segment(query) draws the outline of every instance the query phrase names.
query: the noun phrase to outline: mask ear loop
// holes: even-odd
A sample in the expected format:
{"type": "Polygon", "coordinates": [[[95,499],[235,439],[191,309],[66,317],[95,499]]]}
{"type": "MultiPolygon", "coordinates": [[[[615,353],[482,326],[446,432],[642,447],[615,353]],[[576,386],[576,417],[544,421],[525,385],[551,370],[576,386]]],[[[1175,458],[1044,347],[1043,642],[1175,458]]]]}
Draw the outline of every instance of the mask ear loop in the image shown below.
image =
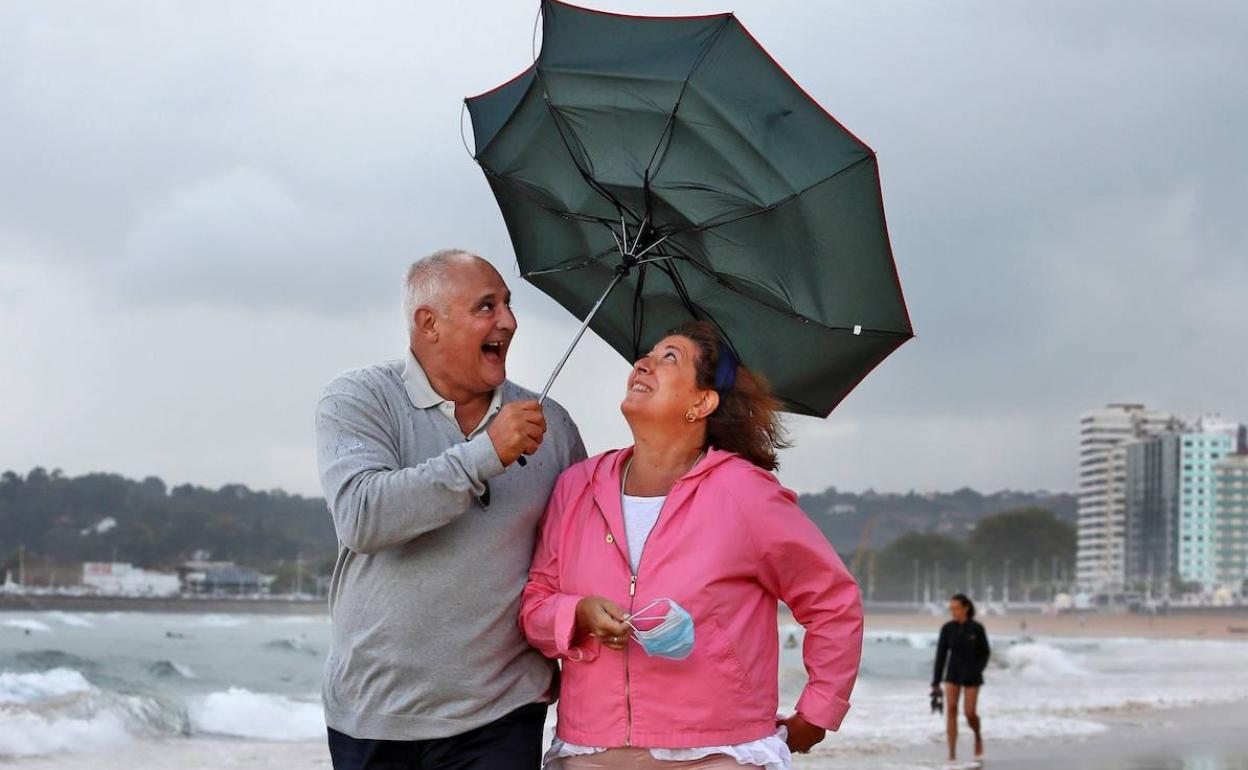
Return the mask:
{"type": "MultiPolygon", "coordinates": [[[[662,621],[666,619],[670,613],[670,605],[675,604],[669,599],[661,598],[654,600],[637,611],[625,618],[625,622],[632,626],[631,620],[652,621],[662,621]],[[648,610],[663,602],[667,602],[669,606],[669,613],[662,616],[647,616],[643,614],[648,610]]],[[[634,630],[637,630],[634,625],[634,630]]]]}

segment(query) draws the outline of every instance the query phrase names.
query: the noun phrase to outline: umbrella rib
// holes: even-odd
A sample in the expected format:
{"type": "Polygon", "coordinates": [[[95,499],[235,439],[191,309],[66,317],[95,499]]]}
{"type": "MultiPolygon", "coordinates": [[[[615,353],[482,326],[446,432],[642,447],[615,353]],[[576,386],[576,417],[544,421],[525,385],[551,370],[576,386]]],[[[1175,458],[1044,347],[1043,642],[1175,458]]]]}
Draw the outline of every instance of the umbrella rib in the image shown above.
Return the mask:
{"type": "Polygon", "coordinates": [[[694,225],[673,231],[672,236],[687,233],[702,233],[747,219],[766,214],[781,208],[798,199],[803,195],[820,186],[836,179],[840,176],[874,159],[874,154],[870,154],[849,165],[766,207],[721,221],[698,225],[694,225]]]}
{"type": "MultiPolygon", "coordinates": [[[[685,260],[725,289],[788,317],[832,332],[847,332],[858,336],[911,338],[913,333],[878,329],[870,329],[859,327],[833,327],[800,314],[778,303],[769,302],[755,295],[746,292],[726,281],[720,274],[685,255],[685,260]]],[[[673,242],[678,250],[680,244],[673,242]]]]}
{"type": "Polygon", "coordinates": [[[598,224],[606,224],[607,220],[595,216],[557,209],[550,206],[529,192],[529,186],[514,178],[499,174],[482,166],[483,173],[489,178],[498,180],[518,190],[522,196],[546,212],[564,219],[568,219],[582,222],[598,224]]]}
{"type": "Polygon", "coordinates": [[[555,273],[566,272],[587,267],[611,255],[614,251],[610,246],[607,249],[577,263],[572,263],[566,262],[547,268],[522,273],[522,277],[527,278],[555,273]]]}
{"type": "MultiPolygon", "coordinates": [[[[663,270],[668,276],[677,292],[680,299],[695,320],[699,320],[704,311],[697,306],[691,298],[683,280],[673,266],[669,265],[659,265],[659,269],[663,270]]],[[[720,325],[716,323],[717,328],[720,325]]]]}
{"type": "Polygon", "coordinates": [[[641,336],[644,330],[644,323],[645,305],[642,295],[647,269],[643,264],[638,271],[638,278],[633,300],[633,362],[640,358],[641,336]]]}
{"type": "MultiPolygon", "coordinates": [[[[550,99],[540,67],[535,70],[535,79],[540,80],[542,84],[542,97],[552,122],[568,156],[586,184],[609,202],[621,213],[626,212],[635,218],[639,219],[636,213],[613,195],[594,179],[587,169],[583,168],[573,151],[560,120],[556,109],[550,99]]],[[[568,132],[574,134],[569,127],[568,132]]]]}
{"type": "Polygon", "coordinates": [[[643,190],[647,216],[651,210],[651,192],[649,183],[651,172],[659,155],[659,151],[674,129],[675,119],[691,80],[694,74],[711,50],[717,43],[732,18],[731,14],[724,18],[719,27],[692,64],[683,81],[672,110],[667,119],[643,174],[643,190]]]}
{"type": "Polygon", "coordinates": [[[660,267],[669,277],[686,307],[696,320],[700,315],[705,317],[718,330],[721,337],[739,361],[743,360],[736,345],[732,340],[726,329],[715,317],[713,313],[702,307],[697,306],[692,300],[682,277],[673,265],[661,265],[660,267]]]}

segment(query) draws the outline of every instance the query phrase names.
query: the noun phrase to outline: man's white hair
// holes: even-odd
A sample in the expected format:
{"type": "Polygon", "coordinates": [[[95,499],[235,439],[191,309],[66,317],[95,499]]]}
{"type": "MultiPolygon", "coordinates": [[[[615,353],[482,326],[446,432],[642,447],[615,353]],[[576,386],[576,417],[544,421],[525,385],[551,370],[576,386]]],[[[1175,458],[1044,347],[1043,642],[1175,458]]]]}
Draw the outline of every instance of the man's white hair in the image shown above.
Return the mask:
{"type": "Polygon", "coordinates": [[[447,304],[450,287],[446,279],[448,268],[457,262],[482,259],[479,255],[460,249],[451,248],[440,250],[411,264],[405,274],[403,297],[403,308],[409,333],[414,329],[414,314],[419,307],[428,307],[443,316],[448,312],[447,304]]]}

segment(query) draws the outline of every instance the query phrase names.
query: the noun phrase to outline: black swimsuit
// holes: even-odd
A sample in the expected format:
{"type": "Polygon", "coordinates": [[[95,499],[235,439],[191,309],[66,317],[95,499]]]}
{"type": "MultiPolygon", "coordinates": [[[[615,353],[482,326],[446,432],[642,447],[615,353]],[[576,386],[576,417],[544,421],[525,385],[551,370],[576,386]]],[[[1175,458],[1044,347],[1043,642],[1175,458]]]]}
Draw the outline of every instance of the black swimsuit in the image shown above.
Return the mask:
{"type": "Polygon", "coordinates": [[[983,684],[983,671],[989,659],[990,650],[986,633],[982,625],[969,619],[962,624],[952,620],[943,626],[939,636],[932,685],[936,685],[942,681],[964,686],[979,686],[983,684]]]}

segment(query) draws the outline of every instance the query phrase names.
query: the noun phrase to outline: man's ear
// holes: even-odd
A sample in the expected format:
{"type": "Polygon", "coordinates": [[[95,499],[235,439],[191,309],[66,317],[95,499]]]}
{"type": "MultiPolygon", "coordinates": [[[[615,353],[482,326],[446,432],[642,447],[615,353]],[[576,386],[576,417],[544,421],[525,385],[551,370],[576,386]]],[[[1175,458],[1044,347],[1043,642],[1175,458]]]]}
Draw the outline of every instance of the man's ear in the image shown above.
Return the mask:
{"type": "Polygon", "coordinates": [[[413,334],[419,335],[427,341],[432,342],[436,342],[439,336],[438,321],[437,313],[431,309],[426,307],[420,307],[415,311],[414,320],[413,334]]]}
{"type": "Polygon", "coordinates": [[[704,418],[708,417],[715,412],[718,407],[720,399],[718,391],[713,390],[705,390],[695,407],[700,417],[704,418]]]}

